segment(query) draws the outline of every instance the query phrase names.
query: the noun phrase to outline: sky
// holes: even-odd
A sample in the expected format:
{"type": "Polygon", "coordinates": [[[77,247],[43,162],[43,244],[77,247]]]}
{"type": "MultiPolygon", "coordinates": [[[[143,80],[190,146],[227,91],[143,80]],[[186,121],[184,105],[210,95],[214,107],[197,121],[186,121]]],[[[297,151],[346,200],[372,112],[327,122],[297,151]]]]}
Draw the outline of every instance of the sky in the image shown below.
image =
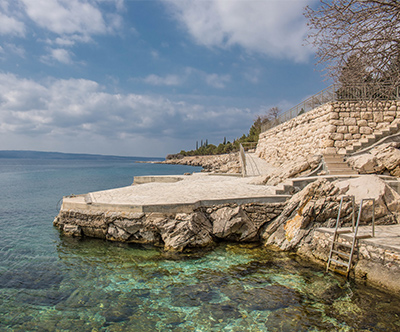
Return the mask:
{"type": "Polygon", "coordinates": [[[155,157],[192,149],[202,140],[217,145],[227,138],[230,142],[248,132],[257,115],[262,115],[275,106],[284,111],[323,89],[329,85],[316,65],[315,52],[305,41],[308,31],[303,13],[306,5],[315,6],[318,0],[29,0],[0,0],[0,150],[31,150],[155,157]]]}

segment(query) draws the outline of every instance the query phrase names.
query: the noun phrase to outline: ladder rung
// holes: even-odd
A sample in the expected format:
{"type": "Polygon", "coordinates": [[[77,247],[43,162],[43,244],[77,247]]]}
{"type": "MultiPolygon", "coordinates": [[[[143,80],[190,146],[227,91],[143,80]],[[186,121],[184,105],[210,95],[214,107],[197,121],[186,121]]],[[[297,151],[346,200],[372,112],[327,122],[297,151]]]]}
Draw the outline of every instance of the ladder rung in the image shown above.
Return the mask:
{"type": "Polygon", "coordinates": [[[331,258],[330,261],[340,265],[346,266],[347,267],[348,265],[349,264],[342,261],[339,261],[331,258]]]}
{"type": "Polygon", "coordinates": [[[372,236],[368,234],[364,234],[366,235],[358,235],[357,234],[356,239],[362,239],[371,238],[372,236]]]}
{"type": "Polygon", "coordinates": [[[335,268],[331,268],[332,272],[333,270],[334,272],[342,275],[347,276],[347,272],[346,270],[342,270],[335,268]]]}
{"type": "Polygon", "coordinates": [[[341,229],[342,230],[338,230],[337,229],[336,234],[343,234],[350,233],[353,231],[349,230],[341,229]]]}
{"type": "Polygon", "coordinates": [[[334,243],[341,246],[349,248],[353,247],[352,246],[352,245],[336,241],[334,243]]]}
{"type": "Polygon", "coordinates": [[[350,254],[335,250],[332,250],[332,252],[337,254],[340,255],[350,258],[350,254]]]}

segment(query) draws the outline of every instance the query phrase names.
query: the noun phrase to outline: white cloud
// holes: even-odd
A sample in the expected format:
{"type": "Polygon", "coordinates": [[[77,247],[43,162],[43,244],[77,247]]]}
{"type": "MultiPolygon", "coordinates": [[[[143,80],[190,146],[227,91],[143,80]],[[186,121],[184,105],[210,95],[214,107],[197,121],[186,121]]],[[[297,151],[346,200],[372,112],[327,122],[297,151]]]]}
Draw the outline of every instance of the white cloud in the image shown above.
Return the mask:
{"type": "Polygon", "coordinates": [[[231,76],[223,74],[209,73],[190,67],[186,67],[181,75],[170,74],[165,76],[161,76],[153,74],[149,75],[143,79],[141,79],[144,83],[156,86],[178,86],[183,84],[191,80],[197,85],[199,85],[199,81],[204,82],[209,86],[214,88],[221,89],[225,88],[227,83],[231,82],[231,76]]]}
{"type": "Polygon", "coordinates": [[[26,13],[36,24],[57,34],[97,34],[105,33],[107,28],[101,12],[97,7],[86,1],[72,0],[21,0],[25,7],[26,13]]]}
{"type": "Polygon", "coordinates": [[[143,138],[161,141],[182,140],[188,139],[192,141],[204,136],[204,128],[207,128],[208,138],[218,137],[221,141],[223,136],[229,136],[229,133],[239,131],[247,123],[251,124],[253,117],[249,109],[215,106],[208,106],[180,101],[173,101],[161,96],[156,96],[132,94],[113,94],[105,92],[103,87],[93,81],[82,79],[70,79],[66,80],[50,79],[45,82],[39,83],[29,79],[20,78],[12,74],[2,74],[0,76],[0,141],[4,146],[8,141],[9,137],[26,137],[25,142],[36,141],[46,142],[50,140],[61,143],[67,141],[81,139],[92,140],[94,145],[99,140],[109,140],[119,144],[121,137],[132,139],[139,136],[143,138]]]}
{"type": "Polygon", "coordinates": [[[124,4],[123,0],[107,0],[103,1],[87,0],[0,0],[0,35],[8,35],[25,36],[26,30],[26,25],[32,22],[38,26],[60,36],[55,42],[62,46],[72,45],[76,42],[87,42],[91,40],[93,35],[99,35],[113,33],[119,30],[122,25],[122,18],[118,12],[124,9],[124,4]]]}
{"type": "Polygon", "coordinates": [[[25,49],[21,46],[20,46],[13,44],[8,43],[4,45],[8,48],[6,49],[13,54],[17,55],[22,58],[25,58],[26,53],[25,49]]]}
{"type": "Polygon", "coordinates": [[[21,21],[23,20],[18,10],[18,4],[11,0],[0,0],[0,35],[8,35],[19,36],[21,37],[25,35],[26,29],[25,24],[21,21]]]}
{"type": "Polygon", "coordinates": [[[303,16],[303,9],[306,5],[316,0],[237,0],[233,1],[225,0],[195,1],[191,0],[163,0],[173,15],[182,25],[197,43],[209,47],[217,47],[226,48],[239,45],[249,52],[256,52],[278,58],[286,58],[298,61],[305,61],[312,50],[302,46],[307,30],[306,22],[303,16]]]}
{"type": "Polygon", "coordinates": [[[177,86],[181,84],[183,80],[179,76],[175,75],[168,75],[164,77],[159,76],[154,74],[152,74],[143,79],[143,83],[144,82],[151,85],[162,86],[177,86]]]}
{"type": "Polygon", "coordinates": [[[225,88],[225,84],[230,82],[231,79],[229,75],[207,74],[205,79],[208,85],[212,86],[212,87],[220,89],[225,88]]]}
{"type": "Polygon", "coordinates": [[[0,12],[0,23],[1,21],[0,28],[0,35],[11,35],[24,36],[25,32],[25,27],[24,23],[17,20],[16,18],[10,17],[0,12]]]}
{"type": "Polygon", "coordinates": [[[44,56],[41,58],[42,62],[47,63],[52,63],[55,61],[65,64],[72,64],[73,62],[72,58],[73,54],[71,51],[65,49],[59,48],[55,49],[50,49],[48,55],[44,56]]]}

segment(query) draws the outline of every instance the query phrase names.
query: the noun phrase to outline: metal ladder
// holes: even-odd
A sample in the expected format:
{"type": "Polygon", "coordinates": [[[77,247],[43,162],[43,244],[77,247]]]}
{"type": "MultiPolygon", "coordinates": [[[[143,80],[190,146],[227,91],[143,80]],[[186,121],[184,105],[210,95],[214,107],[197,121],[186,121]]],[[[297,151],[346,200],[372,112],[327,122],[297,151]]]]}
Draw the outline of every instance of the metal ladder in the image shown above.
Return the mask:
{"type": "Polygon", "coordinates": [[[340,202],[338,214],[335,229],[328,260],[326,270],[327,273],[330,267],[336,272],[343,274],[348,278],[352,263],[356,242],[358,239],[374,237],[375,235],[375,200],[372,198],[361,199],[356,225],[355,222],[355,197],[351,195],[349,196],[342,196],[340,202]],[[357,235],[362,212],[363,203],[367,201],[372,201],[373,210],[372,217],[372,236],[368,234],[364,235],[357,235]],[[350,198],[352,203],[352,229],[339,229],[341,211],[344,198],[350,198]],[[340,240],[340,236],[343,234],[351,234],[353,235],[351,245],[340,240]],[[345,271],[334,268],[331,267],[331,262],[347,269],[345,271]]]}

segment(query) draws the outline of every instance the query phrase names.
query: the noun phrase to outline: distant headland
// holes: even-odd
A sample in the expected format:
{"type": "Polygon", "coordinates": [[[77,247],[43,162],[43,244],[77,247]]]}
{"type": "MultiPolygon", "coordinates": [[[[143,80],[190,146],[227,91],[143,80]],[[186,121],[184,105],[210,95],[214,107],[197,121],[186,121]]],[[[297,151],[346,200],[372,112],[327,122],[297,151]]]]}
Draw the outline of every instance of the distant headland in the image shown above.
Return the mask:
{"type": "Polygon", "coordinates": [[[119,156],[111,155],[89,154],[70,153],[52,152],[37,151],[27,150],[0,150],[0,158],[21,159],[44,159],[71,160],[75,159],[96,160],[115,160],[128,161],[130,160],[135,162],[140,161],[161,161],[165,158],[157,157],[139,157],[119,156]]]}

